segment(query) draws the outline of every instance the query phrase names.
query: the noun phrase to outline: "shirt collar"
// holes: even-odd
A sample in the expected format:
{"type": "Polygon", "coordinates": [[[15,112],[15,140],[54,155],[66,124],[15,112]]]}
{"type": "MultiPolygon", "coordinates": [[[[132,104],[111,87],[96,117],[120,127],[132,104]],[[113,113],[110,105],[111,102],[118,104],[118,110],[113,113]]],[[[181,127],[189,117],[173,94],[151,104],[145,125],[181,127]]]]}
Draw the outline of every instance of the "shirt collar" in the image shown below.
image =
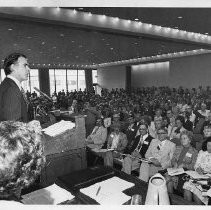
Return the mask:
{"type": "Polygon", "coordinates": [[[16,78],[10,75],[7,75],[7,78],[9,78],[13,80],[19,88],[21,90],[22,89],[21,84],[16,78]]]}
{"type": "Polygon", "coordinates": [[[143,136],[143,140],[144,140],[148,137],[148,133],[143,136]]]}

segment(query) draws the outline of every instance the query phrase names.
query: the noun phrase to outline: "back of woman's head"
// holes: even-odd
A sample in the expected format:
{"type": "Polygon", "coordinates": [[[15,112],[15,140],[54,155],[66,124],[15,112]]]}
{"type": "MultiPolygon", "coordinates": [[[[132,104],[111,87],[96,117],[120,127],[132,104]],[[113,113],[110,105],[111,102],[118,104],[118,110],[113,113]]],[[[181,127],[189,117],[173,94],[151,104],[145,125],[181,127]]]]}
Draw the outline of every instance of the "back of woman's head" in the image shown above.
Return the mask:
{"type": "Polygon", "coordinates": [[[41,129],[39,121],[33,121],[27,124],[26,123],[10,121],[5,121],[0,123],[0,199],[3,195],[8,194],[14,191],[19,189],[20,190],[25,187],[30,185],[37,177],[41,172],[41,168],[44,162],[43,147],[41,141],[41,129]]]}

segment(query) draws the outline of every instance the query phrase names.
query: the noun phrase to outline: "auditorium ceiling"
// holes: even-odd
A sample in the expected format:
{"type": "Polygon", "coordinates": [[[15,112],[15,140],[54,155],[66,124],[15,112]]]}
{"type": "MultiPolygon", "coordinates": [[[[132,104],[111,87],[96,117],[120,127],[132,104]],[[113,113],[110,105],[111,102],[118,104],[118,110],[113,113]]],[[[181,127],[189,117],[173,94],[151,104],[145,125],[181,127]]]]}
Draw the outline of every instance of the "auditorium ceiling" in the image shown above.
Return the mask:
{"type": "Polygon", "coordinates": [[[4,57],[11,52],[18,51],[26,54],[30,61],[31,68],[78,68],[82,69],[91,68],[96,68],[113,65],[125,65],[168,60],[184,56],[190,56],[196,54],[210,53],[211,39],[211,8],[116,8],[112,7],[100,8],[41,8],[6,8],[0,7],[0,60],[3,62],[4,57]]]}

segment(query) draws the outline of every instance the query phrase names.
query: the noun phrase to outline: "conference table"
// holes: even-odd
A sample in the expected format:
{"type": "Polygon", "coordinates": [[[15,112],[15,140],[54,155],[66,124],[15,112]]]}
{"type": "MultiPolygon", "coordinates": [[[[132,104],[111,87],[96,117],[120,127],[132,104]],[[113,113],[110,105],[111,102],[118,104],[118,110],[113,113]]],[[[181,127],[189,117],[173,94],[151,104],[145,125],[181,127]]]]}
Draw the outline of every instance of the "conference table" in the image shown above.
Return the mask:
{"type": "MultiPolygon", "coordinates": [[[[56,184],[72,193],[76,197],[69,201],[64,202],[61,204],[70,205],[74,204],[85,205],[92,205],[99,204],[95,200],[84,194],[80,192],[80,189],[90,186],[96,183],[110,178],[115,176],[127,181],[136,184],[130,188],[123,191],[126,195],[131,196],[135,194],[139,194],[142,195],[142,202],[144,205],[148,187],[148,183],[141,180],[136,177],[125,173],[116,169],[110,167],[100,166],[96,166],[94,167],[88,168],[78,171],[73,172],[70,174],[58,177],[56,181],[56,184]]],[[[189,202],[182,197],[174,194],[169,194],[170,204],[173,205],[196,205],[192,202],[189,202]]],[[[130,200],[124,204],[128,205],[130,204],[130,200]]]]}

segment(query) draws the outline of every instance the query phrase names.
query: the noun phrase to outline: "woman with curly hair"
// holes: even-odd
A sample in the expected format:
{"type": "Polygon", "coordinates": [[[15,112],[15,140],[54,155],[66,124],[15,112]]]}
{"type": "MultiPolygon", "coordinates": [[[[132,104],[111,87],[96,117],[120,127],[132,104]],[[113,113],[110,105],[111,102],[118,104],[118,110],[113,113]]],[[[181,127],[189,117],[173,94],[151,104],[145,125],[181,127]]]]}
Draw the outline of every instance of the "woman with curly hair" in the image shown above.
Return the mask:
{"type": "MultiPolygon", "coordinates": [[[[193,138],[193,133],[190,131],[185,130],[180,133],[180,137],[181,145],[176,147],[176,149],[173,155],[171,162],[171,167],[176,169],[177,168],[182,168],[186,170],[194,170],[194,165],[195,165],[198,154],[198,152],[195,148],[191,146],[191,142],[193,138]]],[[[166,177],[167,185],[168,192],[173,193],[174,189],[176,189],[180,192],[183,193],[182,186],[183,188],[182,177],[184,175],[176,176],[170,176],[166,174],[165,177],[166,177]]]]}
{"type": "Polygon", "coordinates": [[[28,186],[33,183],[41,171],[42,166],[45,161],[43,154],[43,148],[41,140],[41,127],[39,121],[32,121],[28,124],[20,122],[8,121],[4,121],[0,123],[0,200],[8,200],[19,201],[22,189],[28,186]]]}

